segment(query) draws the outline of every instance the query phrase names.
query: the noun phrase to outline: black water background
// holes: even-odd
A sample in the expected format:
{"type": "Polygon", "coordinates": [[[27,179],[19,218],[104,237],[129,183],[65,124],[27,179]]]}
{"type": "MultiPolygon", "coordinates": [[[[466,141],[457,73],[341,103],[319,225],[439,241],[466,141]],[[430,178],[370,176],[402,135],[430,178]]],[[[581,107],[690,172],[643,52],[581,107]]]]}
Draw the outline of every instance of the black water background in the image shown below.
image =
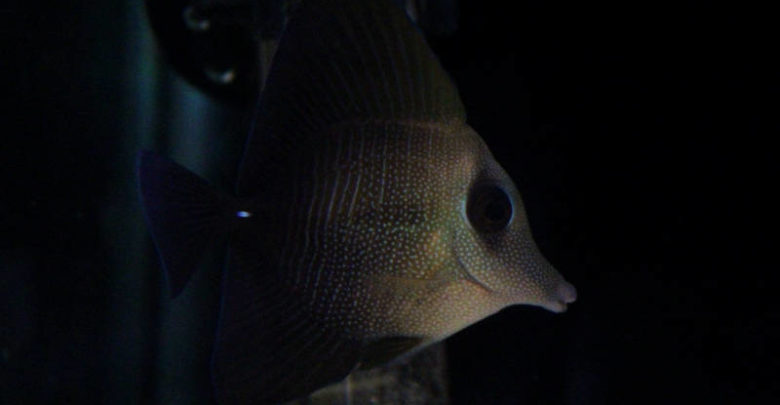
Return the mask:
{"type": "MultiPolygon", "coordinates": [[[[578,287],[580,300],[563,316],[531,308],[511,308],[448,340],[451,387],[454,403],[528,403],[559,404],[607,403],[762,402],[780,397],[774,344],[780,335],[775,288],[777,261],[768,254],[775,244],[769,195],[777,183],[774,141],[778,134],[778,76],[771,13],[740,4],[728,8],[689,1],[645,4],[583,2],[572,5],[522,1],[517,9],[461,0],[460,31],[452,38],[434,38],[431,42],[459,86],[469,118],[521,189],[536,239],[547,258],[578,287]]],[[[134,150],[145,146],[164,151],[203,171],[213,181],[228,188],[248,115],[202,98],[170,72],[142,36],[143,16],[131,3],[75,1],[43,5],[29,3],[0,6],[4,19],[3,116],[0,277],[0,403],[189,403],[209,401],[203,360],[186,354],[209,346],[219,271],[204,269],[186,302],[203,311],[193,315],[164,298],[157,265],[135,201],[132,168],[134,150]],[[171,327],[164,321],[178,310],[189,314],[171,327]],[[196,129],[188,126],[197,111],[209,117],[196,129]],[[200,132],[200,141],[188,146],[189,132],[200,132]],[[189,153],[197,148],[213,150],[216,156],[189,153]],[[191,388],[184,393],[165,390],[170,385],[191,388]],[[189,370],[190,375],[170,375],[168,370],[189,370]]]]}

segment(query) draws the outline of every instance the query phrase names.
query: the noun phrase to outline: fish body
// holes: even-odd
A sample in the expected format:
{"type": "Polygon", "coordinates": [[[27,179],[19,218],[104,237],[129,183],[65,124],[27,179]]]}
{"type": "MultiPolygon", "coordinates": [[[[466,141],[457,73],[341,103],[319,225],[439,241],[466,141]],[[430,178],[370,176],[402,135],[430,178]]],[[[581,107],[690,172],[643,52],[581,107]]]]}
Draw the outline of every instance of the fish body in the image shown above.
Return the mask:
{"type": "Polygon", "coordinates": [[[519,193],[477,133],[467,124],[457,91],[421,37],[400,9],[388,1],[308,0],[293,17],[279,47],[244,156],[236,196],[222,195],[187,170],[148,151],[139,156],[139,181],[146,215],[174,295],[183,288],[200,253],[220,234],[229,234],[229,260],[222,286],[222,304],[212,369],[218,399],[223,403],[273,403],[298,398],[326,384],[340,380],[356,368],[377,365],[444,338],[512,304],[530,304],[561,312],[577,297],[574,288],[541,256],[533,241],[519,193]]]}

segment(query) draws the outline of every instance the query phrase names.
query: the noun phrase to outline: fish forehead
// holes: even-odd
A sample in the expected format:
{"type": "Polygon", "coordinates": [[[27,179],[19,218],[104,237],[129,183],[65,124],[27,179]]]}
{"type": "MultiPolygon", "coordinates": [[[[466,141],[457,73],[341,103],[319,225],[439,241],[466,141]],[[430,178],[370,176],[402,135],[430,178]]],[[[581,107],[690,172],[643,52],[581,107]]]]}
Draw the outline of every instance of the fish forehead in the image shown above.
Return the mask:
{"type": "Polygon", "coordinates": [[[328,222],[350,220],[363,215],[391,215],[393,210],[404,209],[411,215],[424,211],[432,211],[463,196],[471,179],[480,165],[483,144],[474,131],[462,124],[450,126],[436,123],[407,121],[409,122],[371,122],[348,124],[334,127],[325,141],[305,148],[310,152],[296,160],[302,162],[296,169],[297,174],[291,179],[299,189],[298,205],[306,205],[307,200],[326,198],[329,206],[324,211],[314,210],[311,215],[327,217],[328,222]]]}
{"type": "Polygon", "coordinates": [[[332,173],[339,174],[357,173],[376,186],[367,188],[362,196],[367,208],[378,209],[384,205],[411,204],[415,202],[434,202],[461,194],[478,162],[478,144],[475,140],[473,132],[465,125],[450,126],[435,123],[410,121],[399,123],[393,122],[368,124],[356,127],[336,128],[337,135],[334,139],[335,153],[329,156],[335,169],[332,173]]]}

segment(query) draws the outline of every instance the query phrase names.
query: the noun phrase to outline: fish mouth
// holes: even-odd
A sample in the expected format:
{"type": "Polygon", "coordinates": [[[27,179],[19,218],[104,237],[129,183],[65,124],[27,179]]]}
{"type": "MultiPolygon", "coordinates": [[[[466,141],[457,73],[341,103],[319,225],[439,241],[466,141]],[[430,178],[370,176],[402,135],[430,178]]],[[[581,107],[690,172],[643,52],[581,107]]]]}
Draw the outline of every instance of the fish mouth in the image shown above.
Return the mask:
{"type": "Polygon", "coordinates": [[[540,305],[544,308],[555,313],[562,313],[566,311],[569,304],[574,303],[577,298],[577,292],[575,287],[570,283],[564,280],[562,280],[556,287],[551,297],[551,299],[540,305]]]}
{"type": "Polygon", "coordinates": [[[550,301],[546,303],[541,305],[544,308],[552,312],[557,313],[562,313],[567,311],[567,303],[566,303],[562,301],[550,301]]]}

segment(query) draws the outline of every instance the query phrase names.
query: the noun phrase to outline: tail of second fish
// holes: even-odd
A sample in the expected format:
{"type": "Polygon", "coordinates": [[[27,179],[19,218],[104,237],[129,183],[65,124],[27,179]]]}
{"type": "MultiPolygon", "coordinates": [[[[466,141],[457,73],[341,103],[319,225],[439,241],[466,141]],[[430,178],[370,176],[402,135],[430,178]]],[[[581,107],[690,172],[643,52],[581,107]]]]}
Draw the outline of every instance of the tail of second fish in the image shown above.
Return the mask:
{"type": "Polygon", "coordinates": [[[139,191],[146,220],[162,262],[169,291],[172,297],[177,296],[189,280],[204,252],[217,242],[230,229],[231,219],[238,211],[234,199],[217,191],[203,179],[181,166],[152,152],[142,150],[137,157],[137,171],[139,191]]]}

